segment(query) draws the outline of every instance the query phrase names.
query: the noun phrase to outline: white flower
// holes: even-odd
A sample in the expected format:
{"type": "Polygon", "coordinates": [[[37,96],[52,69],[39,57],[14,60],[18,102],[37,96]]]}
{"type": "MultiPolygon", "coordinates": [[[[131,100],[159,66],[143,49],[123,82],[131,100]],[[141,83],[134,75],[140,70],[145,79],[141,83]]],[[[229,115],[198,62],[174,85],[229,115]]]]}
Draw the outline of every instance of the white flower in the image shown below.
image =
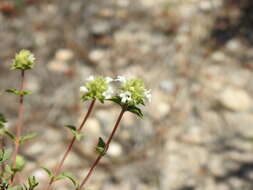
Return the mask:
{"type": "Polygon", "coordinates": [[[119,94],[119,95],[121,99],[121,102],[124,103],[125,103],[132,100],[131,96],[131,92],[127,91],[125,92],[119,94]]]}
{"type": "Polygon", "coordinates": [[[107,90],[108,91],[103,92],[103,94],[102,95],[106,98],[104,99],[108,99],[112,97],[113,91],[112,87],[109,86],[107,90]]]}
{"type": "Polygon", "coordinates": [[[90,75],[92,76],[90,76],[85,80],[89,81],[93,81],[95,79],[94,76],[90,75]]]}
{"type": "Polygon", "coordinates": [[[118,77],[114,80],[117,81],[124,83],[127,81],[125,77],[123,76],[116,76],[118,77]]]}
{"type": "Polygon", "coordinates": [[[110,77],[106,77],[105,79],[107,83],[109,83],[113,81],[114,80],[110,77]]]}
{"type": "Polygon", "coordinates": [[[151,91],[152,90],[147,90],[144,92],[144,96],[149,100],[147,101],[151,102],[151,96],[152,98],[151,91]]]}
{"type": "Polygon", "coordinates": [[[34,62],[35,60],[35,58],[33,54],[32,54],[28,56],[28,60],[31,62],[34,62]]]}
{"type": "Polygon", "coordinates": [[[85,86],[81,86],[80,88],[80,92],[84,93],[88,92],[88,90],[85,86]]]}

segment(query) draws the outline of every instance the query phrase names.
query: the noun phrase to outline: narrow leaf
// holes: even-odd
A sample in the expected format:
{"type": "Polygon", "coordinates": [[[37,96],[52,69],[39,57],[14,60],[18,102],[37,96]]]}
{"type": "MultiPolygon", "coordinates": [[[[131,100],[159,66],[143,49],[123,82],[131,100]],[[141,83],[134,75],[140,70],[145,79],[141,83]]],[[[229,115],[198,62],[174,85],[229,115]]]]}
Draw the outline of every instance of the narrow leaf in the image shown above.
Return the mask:
{"type": "Polygon", "coordinates": [[[98,142],[98,143],[96,147],[96,151],[99,153],[104,155],[105,153],[106,144],[102,138],[100,136],[98,142]]]}
{"type": "Polygon", "coordinates": [[[25,141],[35,137],[36,136],[38,135],[36,133],[32,133],[27,135],[26,135],[20,138],[20,141],[21,143],[25,141]]]}
{"type": "Polygon", "coordinates": [[[139,108],[135,106],[128,106],[127,108],[127,112],[128,111],[136,115],[142,119],[143,119],[143,115],[144,116],[140,108],[139,108]]]}
{"type": "Polygon", "coordinates": [[[64,126],[72,130],[76,131],[77,130],[75,126],[73,125],[66,125],[64,126]]]}
{"type": "Polygon", "coordinates": [[[13,135],[15,134],[13,134],[9,131],[8,130],[4,130],[4,133],[8,136],[14,141],[16,140],[16,137],[13,135]]]}
{"type": "Polygon", "coordinates": [[[47,168],[45,167],[40,167],[49,175],[47,176],[52,177],[53,176],[51,171],[47,168]]]}

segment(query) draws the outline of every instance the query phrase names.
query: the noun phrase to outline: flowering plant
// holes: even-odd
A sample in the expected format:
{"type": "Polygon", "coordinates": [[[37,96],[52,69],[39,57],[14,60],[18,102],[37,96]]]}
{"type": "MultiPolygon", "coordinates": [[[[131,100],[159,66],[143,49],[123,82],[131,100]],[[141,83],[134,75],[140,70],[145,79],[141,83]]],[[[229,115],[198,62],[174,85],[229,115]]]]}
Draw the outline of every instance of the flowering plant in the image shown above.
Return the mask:
{"type": "MultiPolygon", "coordinates": [[[[90,101],[88,109],[79,127],[72,125],[66,125],[66,127],[70,129],[73,135],[72,139],[67,146],[62,158],[53,171],[47,168],[43,168],[49,177],[49,181],[45,185],[43,190],[50,190],[56,180],[69,179],[73,184],[75,190],[83,190],[88,180],[104,155],[105,156],[109,148],[111,142],[117,130],[125,112],[128,111],[133,113],[142,118],[143,118],[143,114],[139,106],[144,105],[146,101],[151,101],[151,92],[145,88],[144,83],[141,79],[135,78],[127,79],[123,76],[119,76],[115,79],[110,77],[96,76],[91,76],[86,79],[86,83],[80,87],[80,92],[82,93],[81,100],[83,102],[90,101]],[[61,171],[68,156],[75,142],[79,140],[83,137],[82,130],[84,128],[85,124],[92,112],[95,104],[97,100],[102,103],[106,101],[111,101],[121,106],[121,110],[111,133],[105,142],[100,136],[95,150],[99,153],[96,159],[92,164],[87,174],[83,178],[80,183],[70,174],[61,171]],[[118,85],[118,89],[114,87],[118,85]]],[[[0,142],[2,142],[4,135],[9,136],[15,146],[13,150],[5,148],[3,143],[1,143],[0,158],[1,171],[0,174],[0,190],[33,190],[37,187],[39,183],[34,176],[28,177],[27,182],[20,182],[17,177],[16,173],[21,173],[26,163],[25,159],[19,154],[20,145],[26,141],[36,136],[35,132],[24,136],[21,134],[23,125],[24,115],[24,97],[32,92],[24,90],[25,75],[25,71],[32,68],[35,63],[35,59],[32,53],[27,50],[21,50],[15,57],[11,69],[20,70],[21,72],[21,82],[19,90],[11,89],[5,90],[8,92],[19,96],[19,107],[17,124],[15,130],[15,135],[12,131],[5,129],[6,120],[3,114],[0,113],[0,131],[1,137],[0,142]]]]}

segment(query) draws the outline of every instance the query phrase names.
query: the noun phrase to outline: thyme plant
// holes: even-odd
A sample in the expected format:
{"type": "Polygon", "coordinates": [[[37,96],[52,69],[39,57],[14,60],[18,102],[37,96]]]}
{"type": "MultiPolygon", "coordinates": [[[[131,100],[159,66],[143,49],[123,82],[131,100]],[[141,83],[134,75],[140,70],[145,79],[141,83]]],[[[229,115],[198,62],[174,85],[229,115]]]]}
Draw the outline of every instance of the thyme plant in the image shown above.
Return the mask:
{"type": "MultiPolygon", "coordinates": [[[[143,119],[143,115],[140,106],[144,106],[146,101],[151,101],[151,91],[146,89],[142,80],[138,78],[134,78],[128,79],[122,76],[119,76],[115,79],[110,77],[96,76],[91,76],[86,79],[86,83],[80,87],[80,92],[82,93],[81,102],[85,102],[89,101],[88,109],[82,120],[81,124],[77,127],[73,125],[66,125],[73,135],[72,139],[70,140],[62,157],[56,165],[54,169],[43,168],[49,177],[47,184],[41,184],[44,186],[43,190],[50,190],[53,186],[54,182],[64,179],[70,180],[74,185],[73,190],[85,190],[88,179],[89,179],[102,158],[105,156],[113,139],[123,117],[126,112],[130,112],[143,119]],[[95,106],[96,102],[105,103],[111,101],[120,106],[121,110],[109,136],[105,142],[100,136],[95,151],[99,154],[91,165],[88,171],[79,182],[70,173],[62,172],[65,162],[72,149],[75,142],[80,140],[84,136],[82,131],[95,106]]],[[[7,92],[18,96],[19,101],[18,118],[14,133],[11,131],[6,129],[6,119],[2,113],[0,113],[0,132],[1,136],[0,143],[1,148],[0,153],[0,163],[1,167],[0,178],[0,190],[35,190],[39,183],[34,176],[29,176],[26,182],[20,180],[19,175],[22,175],[22,170],[26,163],[25,159],[19,154],[20,147],[25,141],[37,136],[33,133],[22,136],[22,130],[24,123],[24,97],[32,93],[25,89],[25,77],[26,71],[33,68],[35,64],[35,59],[33,54],[27,50],[21,50],[14,58],[11,70],[18,70],[20,73],[20,85],[19,90],[15,89],[8,89],[7,92]],[[13,149],[8,149],[4,147],[4,137],[9,136],[13,144],[13,149]]]]}

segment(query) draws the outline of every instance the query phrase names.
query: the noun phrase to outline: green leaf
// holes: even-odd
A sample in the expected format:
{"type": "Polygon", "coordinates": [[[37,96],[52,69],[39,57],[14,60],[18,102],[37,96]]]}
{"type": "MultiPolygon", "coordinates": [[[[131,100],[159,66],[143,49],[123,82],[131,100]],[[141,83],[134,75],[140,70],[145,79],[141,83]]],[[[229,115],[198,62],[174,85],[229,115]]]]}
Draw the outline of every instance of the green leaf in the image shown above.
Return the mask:
{"type": "Polygon", "coordinates": [[[10,158],[11,154],[11,149],[3,149],[1,150],[0,151],[0,163],[2,163],[10,158]]]}
{"type": "Polygon", "coordinates": [[[64,126],[72,130],[76,131],[77,130],[75,126],[73,125],[66,125],[64,126]]]}
{"type": "Polygon", "coordinates": [[[132,106],[128,106],[127,108],[127,112],[128,111],[136,115],[142,119],[143,119],[143,115],[144,116],[140,108],[137,107],[133,105],[132,106]]]}
{"type": "Polygon", "coordinates": [[[47,176],[52,177],[53,175],[52,170],[51,172],[48,168],[44,167],[40,167],[49,175],[47,176]]]}
{"type": "Polygon", "coordinates": [[[21,143],[25,141],[35,137],[36,135],[37,137],[37,133],[33,133],[26,135],[20,138],[19,142],[20,140],[20,144],[21,143]]]}
{"type": "Polygon", "coordinates": [[[2,113],[0,113],[0,128],[3,128],[5,123],[7,123],[7,121],[2,113]]]}
{"type": "Polygon", "coordinates": [[[32,190],[39,184],[36,179],[35,176],[29,176],[28,179],[29,190],[32,190]]]}
{"type": "Polygon", "coordinates": [[[79,187],[79,185],[76,181],[72,175],[73,174],[67,173],[61,173],[61,174],[57,176],[55,180],[68,179],[70,180],[75,187],[75,188],[79,187]]]}
{"type": "Polygon", "coordinates": [[[73,134],[79,142],[81,139],[84,135],[84,134],[80,132],[75,130],[71,130],[72,134],[73,134]]]}
{"type": "Polygon", "coordinates": [[[105,152],[106,144],[102,138],[100,136],[98,142],[98,143],[96,147],[96,151],[101,154],[104,155],[105,155],[105,152]]]}
{"type": "Polygon", "coordinates": [[[109,99],[106,100],[114,102],[120,105],[122,105],[121,100],[121,98],[117,96],[113,97],[109,99]]]}
{"type": "Polygon", "coordinates": [[[4,134],[5,134],[10,137],[14,142],[16,139],[15,135],[13,134],[9,131],[8,130],[4,130],[4,134]]]}
{"type": "Polygon", "coordinates": [[[6,91],[7,93],[11,93],[17,95],[19,95],[19,91],[15,89],[7,89],[6,91]]]}

